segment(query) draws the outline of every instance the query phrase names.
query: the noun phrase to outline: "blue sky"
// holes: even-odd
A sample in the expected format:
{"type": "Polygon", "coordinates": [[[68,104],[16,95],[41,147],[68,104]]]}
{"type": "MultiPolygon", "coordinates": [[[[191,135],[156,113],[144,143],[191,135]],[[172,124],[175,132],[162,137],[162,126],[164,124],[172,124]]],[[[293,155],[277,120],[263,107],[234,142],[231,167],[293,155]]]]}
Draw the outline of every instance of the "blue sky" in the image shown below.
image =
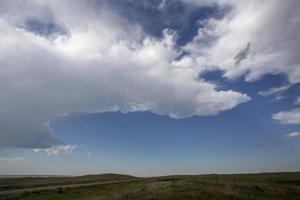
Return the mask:
{"type": "Polygon", "coordinates": [[[143,176],[178,174],[227,173],[279,171],[299,171],[300,129],[300,62],[298,55],[300,41],[297,35],[300,26],[297,8],[300,4],[295,0],[283,5],[281,1],[265,2],[254,0],[247,2],[220,0],[209,1],[201,0],[106,1],[102,0],[87,2],[76,0],[71,7],[65,1],[42,2],[22,0],[18,1],[4,1],[0,13],[0,40],[0,80],[1,84],[0,145],[0,175],[19,174],[58,174],[73,175],[97,173],[121,173],[143,176]]]}

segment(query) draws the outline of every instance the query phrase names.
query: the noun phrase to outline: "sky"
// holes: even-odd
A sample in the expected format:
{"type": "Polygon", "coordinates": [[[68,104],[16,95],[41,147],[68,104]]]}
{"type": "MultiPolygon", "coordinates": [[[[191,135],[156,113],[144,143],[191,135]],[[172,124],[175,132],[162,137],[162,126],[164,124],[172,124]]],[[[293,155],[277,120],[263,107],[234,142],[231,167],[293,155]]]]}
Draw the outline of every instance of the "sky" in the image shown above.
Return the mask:
{"type": "Polygon", "coordinates": [[[229,0],[71,0],[1,0],[0,8],[0,175],[77,175],[101,173],[119,173],[140,176],[179,174],[238,173],[284,171],[300,171],[300,37],[300,2],[296,0],[251,0],[247,1],[229,0]]]}

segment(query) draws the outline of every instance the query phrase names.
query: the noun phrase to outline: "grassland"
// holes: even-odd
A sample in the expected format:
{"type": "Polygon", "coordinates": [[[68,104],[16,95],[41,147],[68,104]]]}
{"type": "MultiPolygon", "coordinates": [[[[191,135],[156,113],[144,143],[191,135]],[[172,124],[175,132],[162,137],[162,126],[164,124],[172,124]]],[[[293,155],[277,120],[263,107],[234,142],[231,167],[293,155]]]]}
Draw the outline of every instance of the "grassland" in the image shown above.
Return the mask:
{"type": "MultiPolygon", "coordinates": [[[[252,174],[218,175],[182,176],[171,176],[134,179],[136,178],[130,176],[120,175],[104,175],[77,177],[66,177],[41,180],[32,178],[32,184],[28,179],[25,185],[21,183],[22,179],[18,179],[10,180],[10,184],[14,183],[25,188],[31,185],[40,185],[36,182],[44,184],[51,179],[50,184],[59,183],[59,184],[72,183],[80,181],[87,182],[95,178],[97,182],[102,178],[103,181],[135,179],[133,181],[119,182],[70,188],[64,188],[60,191],[56,189],[52,190],[33,191],[0,196],[0,199],[12,200],[16,199],[29,200],[111,200],[187,200],[200,199],[227,200],[250,200],[254,199],[271,200],[300,200],[300,172],[295,172],[291,173],[274,173],[252,174]]],[[[0,185],[5,187],[5,183],[0,179],[0,185]]]]}
{"type": "Polygon", "coordinates": [[[67,177],[69,176],[61,177],[44,177],[46,178],[38,177],[34,177],[12,178],[0,178],[0,192],[3,191],[13,190],[20,189],[33,188],[49,186],[64,185],[76,184],[89,183],[101,182],[112,181],[122,180],[135,179],[136,177],[131,176],[127,175],[113,174],[101,174],[99,175],[91,175],[81,176],[67,177]]]}

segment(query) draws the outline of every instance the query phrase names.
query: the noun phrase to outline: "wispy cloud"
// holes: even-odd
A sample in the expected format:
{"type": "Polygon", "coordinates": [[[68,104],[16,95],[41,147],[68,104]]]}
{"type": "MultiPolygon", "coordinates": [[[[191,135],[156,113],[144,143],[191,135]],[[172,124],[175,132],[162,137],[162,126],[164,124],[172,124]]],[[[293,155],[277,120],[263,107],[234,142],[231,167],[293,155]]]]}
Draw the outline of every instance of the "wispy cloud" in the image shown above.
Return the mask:
{"type": "Polygon", "coordinates": [[[300,105],[300,97],[297,97],[297,98],[294,103],[294,104],[299,105],[300,105]]]}
{"type": "Polygon", "coordinates": [[[247,59],[248,55],[250,51],[250,47],[251,43],[249,42],[246,47],[247,48],[245,48],[241,50],[240,51],[237,55],[236,54],[234,58],[235,62],[234,65],[237,66],[241,65],[240,64],[243,60],[247,59]]]}
{"type": "Polygon", "coordinates": [[[0,162],[6,162],[11,163],[20,162],[24,162],[27,160],[23,157],[0,157],[0,162]]]}
{"type": "Polygon", "coordinates": [[[45,149],[34,149],[34,152],[39,153],[39,152],[43,152],[48,153],[46,154],[50,156],[53,155],[62,155],[71,154],[76,147],[76,145],[73,145],[69,144],[67,145],[53,146],[53,147],[45,149]]]}
{"type": "Polygon", "coordinates": [[[286,137],[300,137],[300,132],[296,131],[295,132],[291,132],[283,136],[286,137]]]}
{"type": "Polygon", "coordinates": [[[86,155],[88,157],[92,156],[92,153],[91,152],[87,152],[86,155]]]}
{"type": "Polygon", "coordinates": [[[287,84],[289,85],[285,85],[281,87],[275,87],[265,91],[262,91],[258,92],[258,94],[264,97],[276,96],[277,100],[278,99],[282,98],[282,94],[289,89],[292,85],[293,84],[287,84]]]}

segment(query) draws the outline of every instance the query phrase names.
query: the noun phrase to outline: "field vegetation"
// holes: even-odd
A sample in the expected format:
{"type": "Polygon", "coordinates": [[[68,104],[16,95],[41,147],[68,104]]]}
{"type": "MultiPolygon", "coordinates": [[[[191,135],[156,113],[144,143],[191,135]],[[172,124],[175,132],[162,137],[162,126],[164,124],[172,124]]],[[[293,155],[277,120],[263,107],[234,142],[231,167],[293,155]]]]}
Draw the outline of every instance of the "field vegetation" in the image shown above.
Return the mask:
{"type": "MultiPolygon", "coordinates": [[[[300,200],[300,172],[294,172],[292,173],[274,173],[252,174],[218,175],[180,176],[172,176],[145,178],[136,179],[129,181],[123,181],[97,185],[68,188],[35,191],[4,195],[0,199],[13,200],[17,199],[28,200],[130,200],[203,200],[252,200],[256,199],[263,200],[300,200]]],[[[125,180],[126,176],[122,175],[114,175],[110,174],[111,180],[125,180]]],[[[101,176],[106,177],[104,181],[108,181],[107,175],[98,175],[93,178],[98,181],[101,176]]],[[[82,177],[70,178],[70,180],[76,180],[82,178],[82,181],[86,181],[88,177],[82,177]]],[[[21,185],[19,181],[23,179],[13,180],[17,185],[21,185]]],[[[26,185],[35,185],[36,181],[33,177],[33,184],[26,185]]],[[[59,183],[71,183],[65,180],[59,183]]],[[[44,180],[51,180],[51,185],[56,181],[49,179],[44,180]]],[[[93,176],[88,176],[90,181],[93,176]]],[[[2,188],[4,184],[1,180],[2,188]]],[[[133,178],[129,175],[129,179],[133,178]]]]}

